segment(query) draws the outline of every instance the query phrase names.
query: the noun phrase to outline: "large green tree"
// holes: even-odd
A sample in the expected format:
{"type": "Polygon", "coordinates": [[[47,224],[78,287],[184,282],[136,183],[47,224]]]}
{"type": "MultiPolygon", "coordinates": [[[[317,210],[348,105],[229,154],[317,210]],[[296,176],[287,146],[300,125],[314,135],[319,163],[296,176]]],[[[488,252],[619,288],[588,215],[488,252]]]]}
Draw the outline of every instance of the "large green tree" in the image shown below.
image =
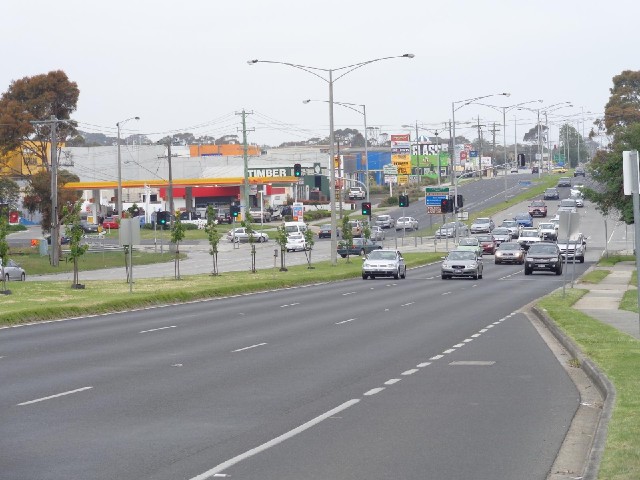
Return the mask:
{"type": "Polygon", "coordinates": [[[596,204],[598,209],[605,215],[616,214],[628,224],[633,223],[633,209],[632,196],[624,196],[623,181],[622,152],[626,150],[640,150],[640,71],[625,71],[614,77],[609,101],[606,106],[604,118],[595,124],[601,128],[603,124],[611,142],[606,148],[598,151],[590,163],[589,172],[596,185],[585,190],[585,196],[596,204]]]}
{"type": "Polygon", "coordinates": [[[70,119],[70,115],[76,110],[79,93],[77,84],[69,80],[66,74],[60,70],[12,81],[6,92],[0,97],[0,153],[7,153],[21,148],[27,153],[39,158],[47,170],[51,167],[48,161],[48,150],[51,138],[51,124],[32,124],[33,121],[49,120],[53,116],[60,120],[67,120],[57,124],[57,137],[59,142],[63,142],[76,135],[76,123],[70,119]]]}

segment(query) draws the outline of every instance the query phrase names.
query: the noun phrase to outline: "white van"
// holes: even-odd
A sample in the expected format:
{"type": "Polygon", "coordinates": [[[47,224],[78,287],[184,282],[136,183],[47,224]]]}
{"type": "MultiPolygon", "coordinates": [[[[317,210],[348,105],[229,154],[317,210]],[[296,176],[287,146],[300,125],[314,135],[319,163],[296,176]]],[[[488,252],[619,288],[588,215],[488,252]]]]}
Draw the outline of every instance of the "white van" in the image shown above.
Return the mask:
{"type": "Polygon", "coordinates": [[[284,225],[287,235],[291,233],[302,233],[304,236],[304,232],[307,230],[307,226],[308,225],[303,222],[284,222],[284,225]]]}

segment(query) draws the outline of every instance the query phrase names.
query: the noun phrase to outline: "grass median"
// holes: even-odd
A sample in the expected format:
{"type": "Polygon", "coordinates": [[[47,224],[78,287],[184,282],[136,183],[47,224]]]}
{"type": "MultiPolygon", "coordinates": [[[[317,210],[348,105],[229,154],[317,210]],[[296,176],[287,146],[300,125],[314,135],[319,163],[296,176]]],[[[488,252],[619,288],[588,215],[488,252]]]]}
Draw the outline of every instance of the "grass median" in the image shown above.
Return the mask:
{"type": "MultiPolygon", "coordinates": [[[[247,272],[222,272],[216,276],[206,274],[185,276],[178,280],[171,277],[135,279],[130,293],[128,283],[124,281],[84,281],[85,288],[81,290],[72,289],[69,281],[46,281],[8,282],[7,286],[11,291],[11,295],[0,295],[0,325],[7,325],[126,310],[148,306],[213,298],[301,285],[355,278],[361,275],[362,261],[360,257],[350,257],[349,261],[339,258],[336,266],[332,266],[329,261],[312,263],[313,269],[308,268],[306,264],[288,267],[288,271],[282,272],[277,268],[259,270],[255,273],[247,272]]],[[[440,260],[442,253],[407,253],[403,255],[408,268],[440,260]]]]}

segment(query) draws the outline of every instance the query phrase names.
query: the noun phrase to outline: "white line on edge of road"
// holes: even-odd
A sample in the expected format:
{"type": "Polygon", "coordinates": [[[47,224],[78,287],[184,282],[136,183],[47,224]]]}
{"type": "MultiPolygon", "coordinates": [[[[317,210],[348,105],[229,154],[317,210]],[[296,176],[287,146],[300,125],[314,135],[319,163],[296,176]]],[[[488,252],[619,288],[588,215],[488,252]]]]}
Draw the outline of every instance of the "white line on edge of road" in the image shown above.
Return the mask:
{"type": "Polygon", "coordinates": [[[85,387],[53,395],[33,400],[17,404],[17,406],[23,406],[32,404],[51,399],[76,393],[94,388],[91,386],[87,386],[89,387],[85,387]]]}
{"type": "Polygon", "coordinates": [[[265,342],[242,348],[235,350],[234,349],[231,353],[239,352],[255,348],[258,348],[256,347],[267,345],[267,343],[263,343],[265,342]]]}
{"type": "Polygon", "coordinates": [[[138,332],[141,333],[148,333],[163,330],[173,328],[177,328],[177,326],[168,326],[166,327],[161,327],[159,328],[142,331],[138,332]]]}
{"type": "Polygon", "coordinates": [[[189,480],[205,480],[244,460],[250,457],[268,449],[312,427],[326,419],[360,402],[360,399],[352,399],[335,408],[275,438],[261,445],[230,459],[207,471],[189,480]]]}

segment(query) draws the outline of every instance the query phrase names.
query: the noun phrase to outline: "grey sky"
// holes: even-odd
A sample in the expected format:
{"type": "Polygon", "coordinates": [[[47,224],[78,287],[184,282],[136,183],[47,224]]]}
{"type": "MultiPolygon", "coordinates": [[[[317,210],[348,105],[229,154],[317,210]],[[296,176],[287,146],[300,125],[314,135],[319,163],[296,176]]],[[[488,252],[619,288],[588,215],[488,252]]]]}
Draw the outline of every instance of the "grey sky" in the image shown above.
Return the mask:
{"type": "MultiPolygon", "coordinates": [[[[501,0],[395,1],[285,1],[245,0],[240,2],[140,0],[98,2],[74,0],[20,2],[11,0],[3,2],[3,41],[1,46],[0,91],[4,92],[12,80],[62,68],[81,91],[76,118],[83,130],[115,135],[115,123],[136,115],[142,120],[125,124],[127,128],[155,139],[179,131],[216,136],[239,133],[241,109],[254,112],[248,118],[249,142],[270,145],[328,135],[328,104],[320,102],[303,105],[303,99],[328,100],[328,85],[317,77],[288,66],[266,64],[246,65],[248,59],[264,59],[333,69],[375,58],[413,53],[414,59],[395,59],[370,64],[334,82],[334,100],[366,105],[368,125],[388,134],[409,132],[400,125],[421,123],[439,130],[451,116],[451,102],[506,91],[512,95],[484,100],[500,107],[540,98],[548,105],[568,100],[576,107],[558,110],[556,114],[601,113],[609,97],[612,77],[624,70],[640,70],[639,39],[629,20],[640,18],[640,3],[634,0],[573,0],[525,2],[501,0]]],[[[456,121],[502,122],[502,113],[470,104],[456,111],[456,121]]],[[[518,137],[535,124],[535,113],[514,110],[507,115],[507,141],[514,141],[513,114],[518,117],[518,137]]],[[[363,128],[363,115],[335,106],[336,128],[363,128]]],[[[457,131],[473,139],[477,134],[461,125],[457,131]]]]}

